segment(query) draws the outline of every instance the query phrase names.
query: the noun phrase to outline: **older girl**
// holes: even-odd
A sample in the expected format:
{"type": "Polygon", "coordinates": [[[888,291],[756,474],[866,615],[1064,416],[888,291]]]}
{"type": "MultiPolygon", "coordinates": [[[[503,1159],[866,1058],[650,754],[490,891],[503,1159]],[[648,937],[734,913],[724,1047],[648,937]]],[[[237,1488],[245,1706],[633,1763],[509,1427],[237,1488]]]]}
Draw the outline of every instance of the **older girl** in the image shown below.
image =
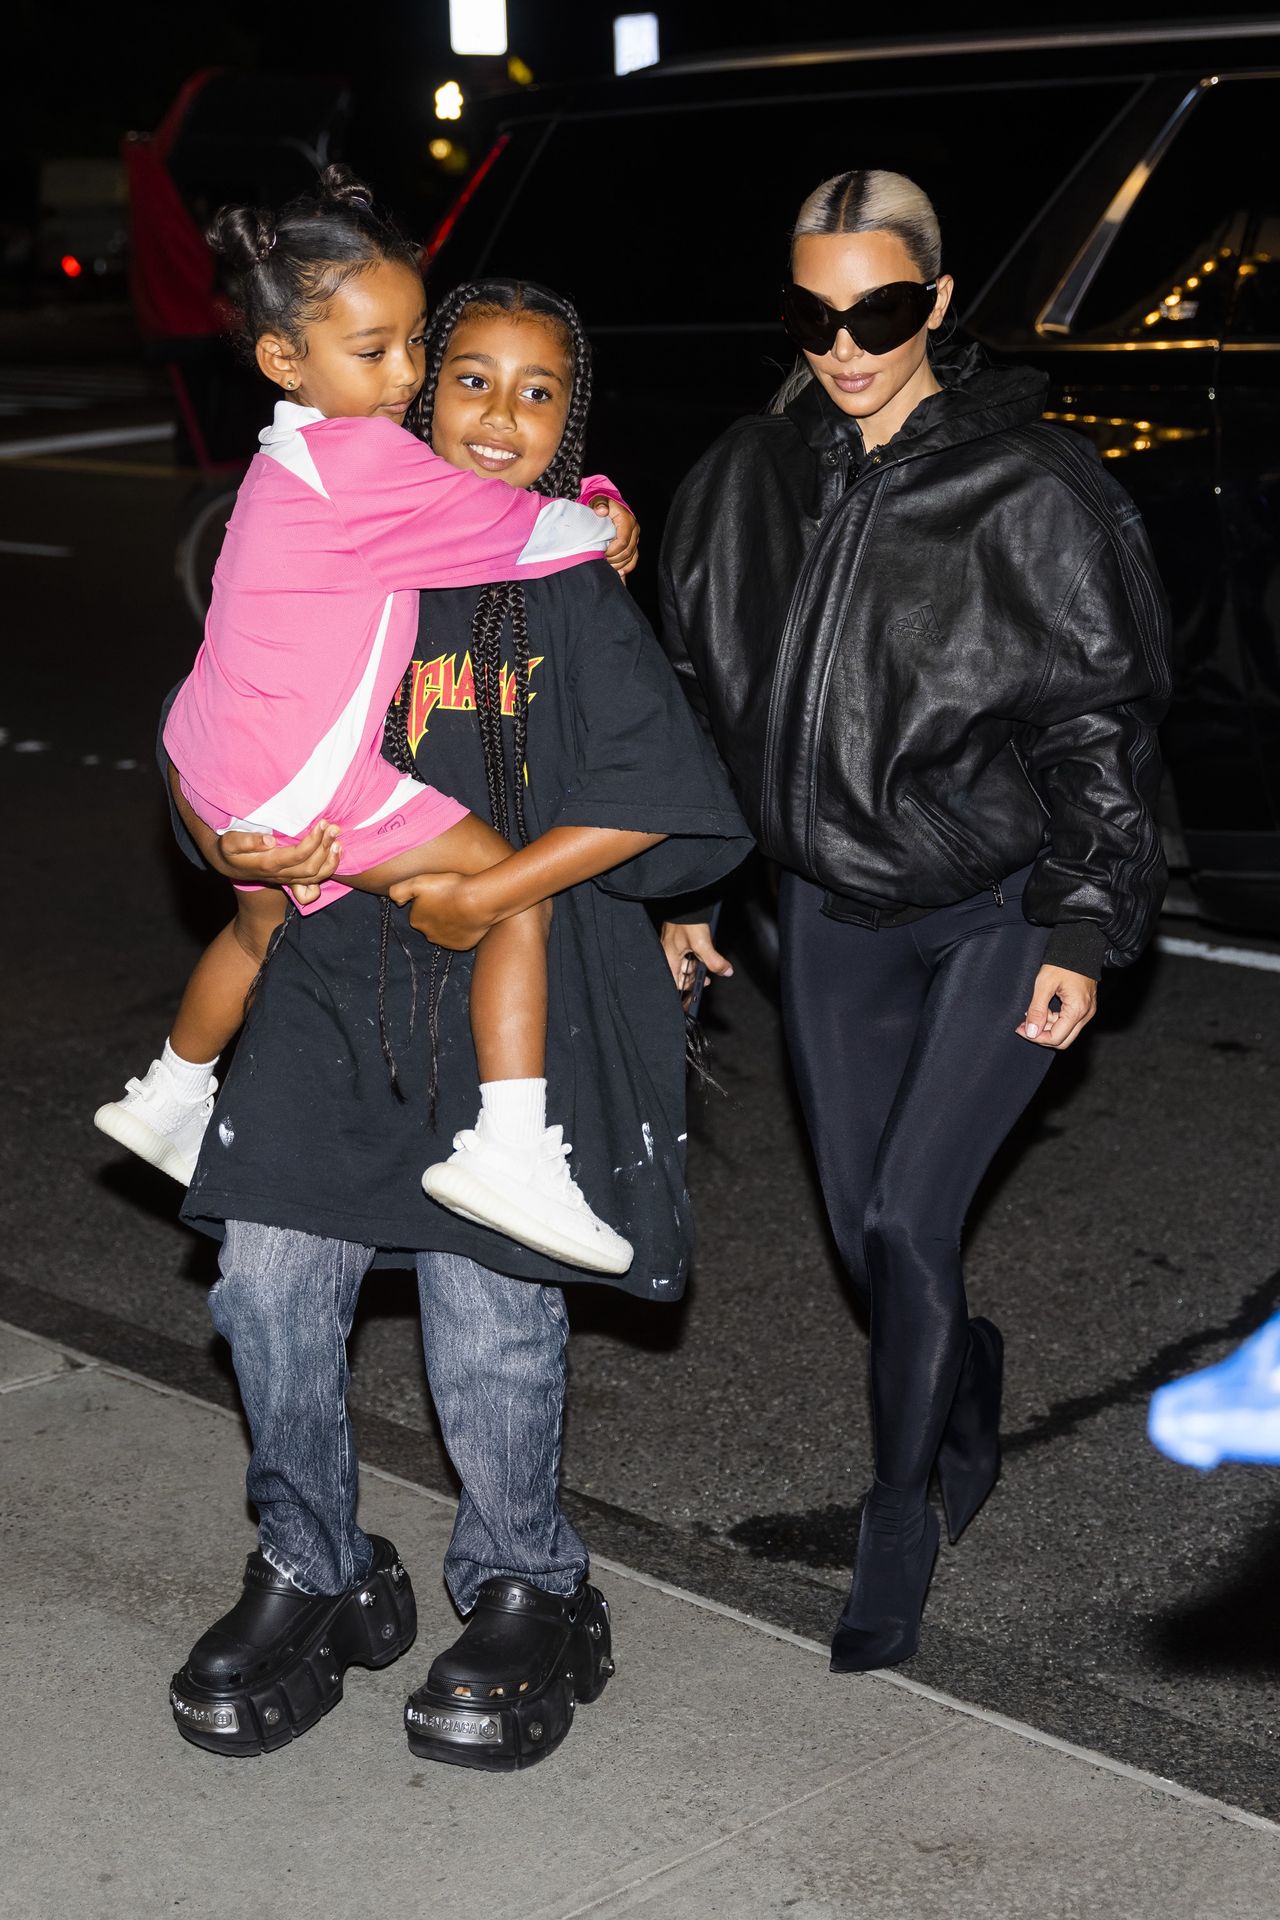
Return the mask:
{"type": "MultiPolygon", "coordinates": [[[[470,954],[459,954],[432,1011],[421,939],[386,940],[387,905],[356,891],[318,915],[291,917],[266,971],[209,1128],[183,1212],[190,1222],[223,1238],[212,1316],[230,1343],[254,1442],[247,1486],[261,1525],[242,1600],[199,1639],[172,1686],[175,1717],[185,1736],[216,1751],[255,1753],[298,1735],[340,1698],[343,1667],[393,1659],[411,1639],[410,1606],[394,1549],[359,1528],[353,1435],[346,1411],[345,1344],[363,1277],[373,1263],[416,1266],[429,1385],[463,1490],[444,1575],[468,1627],[435,1660],[406,1710],[409,1744],[423,1757],[488,1768],[525,1766],[551,1752],[569,1728],[573,1699],[593,1700],[610,1674],[608,1609],[587,1577],[587,1549],[558,1502],[567,1323],[561,1285],[575,1270],[424,1199],[415,1169],[471,1125],[478,1065],[465,1010],[470,954]],[[377,1035],[379,995],[407,1098],[394,1097],[377,1035]],[[439,1074],[435,1108],[426,1095],[433,1053],[439,1074]]],[[[503,914],[555,899],[549,946],[549,1097],[570,1124],[577,1181],[626,1234],[636,1254],[620,1285],[651,1302],[675,1301],[684,1287],[691,1229],[684,1180],[684,1049],[681,1007],[643,900],[714,882],[742,857],[746,830],[659,646],[611,569],[586,566],[537,580],[423,594],[414,658],[387,727],[392,764],[425,769],[522,847],[488,874],[422,878],[396,891],[426,934],[463,948],[503,914]]],[[[491,280],[447,296],[428,323],[423,398],[408,422],[446,461],[566,500],[579,493],[590,392],[590,350],[572,306],[542,288],[491,280]]],[[[186,820],[210,862],[238,880],[317,884],[333,875],[335,856],[319,837],[265,851],[237,833],[218,840],[182,802],[186,820]]]]}
{"type": "MultiPolygon", "coordinates": [[[[189,806],[216,832],[244,829],[296,840],[320,818],[342,823],[335,841],[335,876],[301,904],[303,913],[324,907],[349,886],[384,894],[395,882],[428,872],[473,871],[505,857],[510,846],[439,784],[390,767],[379,751],[386,702],[405,671],[415,631],[418,587],[481,583],[510,571],[532,580],[599,555],[613,531],[585,506],[495,484],[496,464],[453,467],[400,428],[423,383],[425,298],[414,250],[372,207],[368,188],[335,165],[310,194],[271,217],[249,208],[223,208],[209,230],[212,247],[228,264],[244,344],[283,396],[240,489],[217,566],[205,641],[168,717],[164,741],[189,806]]],[[[481,1070],[481,1113],[454,1165],[430,1167],[423,1179],[435,1198],[555,1256],[598,1271],[625,1271],[632,1248],[586,1206],[545,1123],[546,911],[516,910],[495,918],[480,942],[472,984],[472,1014],[481,1070]]],[[[210,1106],[212,1070],[232,1034],[286,904],[279,890],[240,892],[236,920],[206,953],[190,981],[169,1043],[146,1077],[95,1114],[97,1127],[179,1178],[188,1178],[210,1106]]]]}

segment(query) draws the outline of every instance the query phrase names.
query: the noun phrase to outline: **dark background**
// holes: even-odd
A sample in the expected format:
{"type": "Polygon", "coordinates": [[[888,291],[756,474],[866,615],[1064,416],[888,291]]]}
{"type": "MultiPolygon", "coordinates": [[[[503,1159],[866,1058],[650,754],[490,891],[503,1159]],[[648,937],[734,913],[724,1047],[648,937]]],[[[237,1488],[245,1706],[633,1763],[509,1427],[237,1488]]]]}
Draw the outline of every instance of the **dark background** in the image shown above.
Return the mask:
{"type": "MultiPolygon", "coordinates": [[[[7,9],[0,123],[4,162],[0,178],[0,219],[7,224],[29,217],[36,198],[39,161],[54,156],[112,155],[125,131],[154,129],[186,76],[209,65],[279,73],[342,74],[352,81],[357,109],[349,143],[350,158],[372,176],[382,195],[410,223],[427,219],[450,187],[424,151],[438,127],[432,105],[435,86],[454,76],[471,92],[506,83],[502,62],[459,61],[449,50],[447,0],[383,0],[375,7],[325,0],[276,8],[259,3],[174,5],[171,0],[77,8],[71,15],[37,0],[18,0],[7,9]]],[[[658,8],[663,60],[722,50],[970,32],[1006,27],[1051,28],[1145,20],[1212,18],[1208,10],[1128,1],[1121,11],[1096,6],[1049,14],[1023,6],[919,12],[768,0],[732,5],[669,0],[658,8]]],[[[508,0],[509,44],[542,83],[612,74],[612,19],[637,7],[580,0],[508,0]]],[[[1229,18],[1266,17],[1276,9],[1234,4],[1229,18]]]]}

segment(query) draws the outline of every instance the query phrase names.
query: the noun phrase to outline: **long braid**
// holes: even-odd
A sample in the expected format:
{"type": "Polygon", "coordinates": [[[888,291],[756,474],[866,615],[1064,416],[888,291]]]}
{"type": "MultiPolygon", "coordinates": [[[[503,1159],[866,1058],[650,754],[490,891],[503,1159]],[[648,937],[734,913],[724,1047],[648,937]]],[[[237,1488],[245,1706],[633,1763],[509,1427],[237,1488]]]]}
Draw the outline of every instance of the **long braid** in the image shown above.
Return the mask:
{"type": "MultiPolygon", "coordinates": [[[[467,288],[458,288],[437,306],[426,335],[426,366],[423,384],[405,416],[405,426],[429,443],[435,395],[448,342],[466,303],[467,288]]],[[[384,721],[384,753],[398,772],[416,777],[416,760],[408,732],[414,687],[414,663],[410,662],[384,721]]],[[[453,954],[431,943],[427,1004],[427,1020],[430,1052],[429,1115],[434,1126],[437,1104],[440,1003],[451,969],[453,954]]],[[[392,903],[385,897],[380,901],[379,962],[377,993],[379,1035],[392,1086],[398,1098],[404,1098],[389,1037],[385,1008],[389,935],[394,924],[392,903]]],[[[396,927],[397,940],[408,956],[412,983],[410,1034],[417,1001],[417,969],[413,954],[396,927]]]]}
{"type": "MultiPolygon", "coordinates": [[[[527,609],[522,585],[509,581],[482,588],[472,618],[471,659],[491,821],[504,838],[511,838],[512,817],[521,845],[529,842],[524,799],[531,669],[527,609]],[[503,630],[509,621],[513,640],[514,795],[509,802],[504,734],[501,662],[503,630]]],[[[573,375],[565,425],[556,455],[534,487],[544,496],[576,499],[580,489],[592,385],[590,347],[575,309],[557,296],[530,283],[497,280],[466,283],[446,295],[433,312],[426,334],[426,371],[423,386],[405,422],[423,438],[430,439],[436,391],[450,340],[461,318],[471,310],[499,310],[551,320],[569,335],[573,375]]]]}
{"type": "Polygon", "coordinates": [[[506,582],[483,587],[477,601],[472,620],[471,654],[477,716],[484,759],[491,822],[504,838],[510,838],[510,816],[508,804],[505,753],[502,728],[501,646],[510,589],[506,582]]]}
{"type": "MultiPolygon", "coordinates": [[[[521,847],[527,847],[531,837],[523,807],[530,728],[530,618],[521,582],[506,580],[499,586],[483,590],[472,618],[472,665],[493,644],[493,674],[483,679],[476,671],[476,697],[489,786],[489,817],[502,836],[510,840],[510,818],[513,814],[521,847]],[[512,640],[514,804],[507,804],[507,763],[501,714],[501,640],[508,621],[512,640]],[[492,705],[491,717],[482,712],[482,697],[492,705]]],[[[544,295],[545,307],[526,305],[531,288],[520,288],[523,302],[512,310],[546,314],[569,333],[574,379],[560,443],[551,465],[532,486],[552,499],[578,499],[591,395],[591,351],[574,306],[544,295]]],[[[486,301],[486,287],[468,289],[468,306],[486,301]]]]}
{"type": "MultiPolygon", "coordinates": [[[[472,617],[471,660],[491,822],[509,840],[512,814],[521,845],[530,841],[524,805],[531,667],[527,609],[522,585],[508,581],[482,587],[472,617]],[[502,639],[508,620],[512,628],[514,680],[514,796],[509,805],[503,718],[502,639]]],[[[405,417],[406,428],[430,442],[436,392],[449,343],[461,318],[470,309],[487,307],[550,318],[570,334],[573,378],[565,426],[555,458],[534,487],[545,496],[576,499],[580,490],[591,389],[590,348],[574,308],[554,295],[526,283],[491,281],[463,284],[444,297],[435,308],[425,334],[426,364],[423,385],[405,417]]],[[[418,771],[408,729],[415,681],[412,662],[386,715],[383,752],[397,770],[412,776],[418,771]]],[[[428,1027],[431,1053],[430,1114],[434,1125],[437,1096],[440,1005],[454,956],[432,944],[428,993],[428,1027]]],[[[380,1038],[394,1092],[403,1098],[386,1024],[385,995],[390,931],[409,954],[416,995],[416,968],[392,917],[391,902],[380,902],[378,1013],[380,1038]]]]}
{"type": "Polygon", "coordinates": [[[530,650],[527,611],[522,587],[516,586],[512,591],[510,614],[513,639],[514,703],[513,751],[514,773],[514,812],[521,845],[528,845],[529,837],[525,811],[526,770],[530,674],[530,650]]]}
{"type": "MultiPolygon", "coordinates": [[[[411,997],[408,1035],[412,1038],[416,1023],[418,999],[418,978],[412,952],[394,918],[392,902],[384,895],[379,902],[379,944],[377,1002],[379,1040],[393,1091],[399,1100],[405,1099],[391,1042],[386,1014],[387,965],[390,939],[393,932],[398,945],[409,960],[411,997]]],[[[415,762],[409,742],[409,715],[413,686],[412,663],[406,671],[384,721],[384,754],[397,771],[412,776],[415,771],[415,762]]],[[[433,948],[432,979],[434,984],[437,957],[433,948]]],[[[434,1104],[434,1049],[432,1099],[434,1104]]],[[[429,1023],[432,1010],[429,1002],[429,1023]]]]}

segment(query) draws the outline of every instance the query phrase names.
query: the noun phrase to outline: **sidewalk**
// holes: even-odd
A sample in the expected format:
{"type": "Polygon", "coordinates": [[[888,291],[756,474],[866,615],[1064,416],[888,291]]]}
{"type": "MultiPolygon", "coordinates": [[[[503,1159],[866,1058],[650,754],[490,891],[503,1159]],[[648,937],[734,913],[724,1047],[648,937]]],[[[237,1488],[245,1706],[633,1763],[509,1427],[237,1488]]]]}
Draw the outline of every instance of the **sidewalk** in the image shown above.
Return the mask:
{"type": "Polygon", "coordinates": [[[823,1651],[601,1561],[594,1570],[611,1601],[618,1675],[551,1761],[520,1776],[487,1776],[415,1760],[400,1731],[402,1698],[457,1627],[438,1576],[452,1511],[438,1495],[370,1469],[364,1477],[363,1523],[395,1540],[416,1582],[420,1638],[405,1659],[384,1673],[348,1672],[344,1702],[303,1739],[267,1759],[223,1762],[183,1743],[170,1721],[166,1683],[197,1633],[233,1600],[253,1529],[238,1495],[246,1452],[240,1424],[223,1412],[0,1327],[0,1446],[3,1450],[3,1838],[0,1842],[0,1914],[15,1920],[244,1920],[338,1920],[379,1911],[438,1920],[551,1920],[643,1914],[654,1920],[815,1920],[1255,1920],[1280,1909],[1280,1828],[952,1705],[899,1679],[831,1677],[823,1651]]]}

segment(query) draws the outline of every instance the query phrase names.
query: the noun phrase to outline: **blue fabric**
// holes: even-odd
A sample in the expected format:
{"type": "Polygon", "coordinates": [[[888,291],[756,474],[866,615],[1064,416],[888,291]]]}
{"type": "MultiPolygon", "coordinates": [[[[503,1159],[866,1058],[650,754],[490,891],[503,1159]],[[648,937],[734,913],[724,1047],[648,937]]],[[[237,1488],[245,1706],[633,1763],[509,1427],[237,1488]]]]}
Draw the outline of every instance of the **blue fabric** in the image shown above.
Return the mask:
{"type": "MultiPolygon", "coordinates": [[[[357,1519],[358,1467],[347,1403],[347,1342],[361,1284],[375,1250],[353,1243],[234,1220],[228,1222],[210,1306],[214,1324],[230,1345],[253,1445],[246,1486],[258,1513],[261,1549],[268,1560],[307,1592],[339,1592],[365,1576],[372,1549],[357,1519]]],[[[559,1506],[558,1481],[566,1367],[567,1315],[560,1290],[498,1275],[457,1254],[420,1253],[417,1274],[428,1377],[447,1450],[463,1485],[445,1565],[445,1579],[460,1610],[469,1611],[483,1582],[494,1575],[520,1576],[557,1595],[572,1593],[587,1571],[587,1550],[559,1506]]]]}
{"type": "Polygon", "coordinates": [[[1152,1442],[1171,1459],[1206,1470],[1225,1460],[1280,1464],[1280,1311],[1223,1360],[1163,1387],[1154,1394],[1149,1408],[1148,1431],[1152,1442]]]}

